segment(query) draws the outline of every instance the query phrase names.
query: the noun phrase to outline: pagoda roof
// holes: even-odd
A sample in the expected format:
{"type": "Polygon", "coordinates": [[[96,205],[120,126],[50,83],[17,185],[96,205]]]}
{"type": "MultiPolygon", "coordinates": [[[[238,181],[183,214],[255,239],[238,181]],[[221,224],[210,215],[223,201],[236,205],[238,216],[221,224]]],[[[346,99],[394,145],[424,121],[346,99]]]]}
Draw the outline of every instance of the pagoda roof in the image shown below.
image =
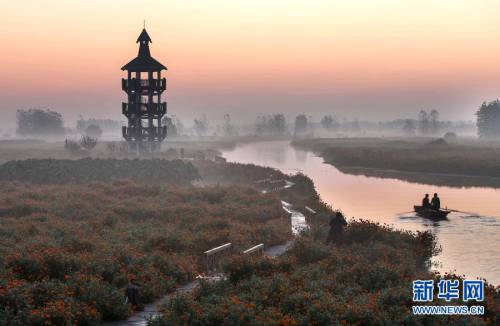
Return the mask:
{"type": "Polygon", "coordinates": [[[135,71],[156,71],[167,70],[167,67],[162,64],[152,57],[151,56],[147,57],[144,57],[138,56],[132,60],[121,68],[122,70],[135,71]]]}
{"type": "Polygon", "coordinates": [[[138,56],[125,65],[121,69],[123,70],[134,71],[156,71],[167,70],[167,67],[162,64],[155,59],[150,55],[149,44],[153,42],[145,29],[143,29],[136,42],[139,43],[139,49],[138,56]]]}

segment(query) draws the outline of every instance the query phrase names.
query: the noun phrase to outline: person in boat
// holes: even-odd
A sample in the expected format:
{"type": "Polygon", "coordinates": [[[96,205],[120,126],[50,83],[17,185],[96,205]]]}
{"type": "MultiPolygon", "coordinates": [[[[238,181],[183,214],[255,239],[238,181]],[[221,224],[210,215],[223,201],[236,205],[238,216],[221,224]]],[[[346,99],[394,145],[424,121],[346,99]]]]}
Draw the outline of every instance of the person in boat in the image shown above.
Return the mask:
{"type": "Polygon", "coordinates": [[[343,240],[344,230],[344,229],[347,224],[346,220],[341,212],[336,212],[334,217],[330,220],[330,228],[327,240],[327,244],[331,243],[332,242],[336,244],[337,245],[341,244],[343,240]]]}
{"type": "Polygon", "coordinates": [[[431,205],[434,210],[439,211],[440,209],[440,200],[437,193],[434,193],[434,195],[431,201],[431,205]]]}
{"type": "Polygon", "coordinates": [[[422,207],[425,208],[430,208],[431,206],[429,199],[429,194],[425,194],[425,196],[422,201],[422,207]]]}

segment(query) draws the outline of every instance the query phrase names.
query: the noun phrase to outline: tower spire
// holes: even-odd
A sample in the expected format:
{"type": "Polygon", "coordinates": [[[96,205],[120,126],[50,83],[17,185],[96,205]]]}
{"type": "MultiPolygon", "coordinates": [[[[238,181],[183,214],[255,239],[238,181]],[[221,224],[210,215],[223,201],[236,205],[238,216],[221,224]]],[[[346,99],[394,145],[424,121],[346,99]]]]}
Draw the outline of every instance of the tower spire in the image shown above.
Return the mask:
{"type": "Polygon", "coordinates": [[[139,51],[138,56],[141,57],[150,57],[149,43],[152,43],[152,41],[145,28],[144,28],[139,36],[137,40],[137,43],[139,43],[139,51]]]}

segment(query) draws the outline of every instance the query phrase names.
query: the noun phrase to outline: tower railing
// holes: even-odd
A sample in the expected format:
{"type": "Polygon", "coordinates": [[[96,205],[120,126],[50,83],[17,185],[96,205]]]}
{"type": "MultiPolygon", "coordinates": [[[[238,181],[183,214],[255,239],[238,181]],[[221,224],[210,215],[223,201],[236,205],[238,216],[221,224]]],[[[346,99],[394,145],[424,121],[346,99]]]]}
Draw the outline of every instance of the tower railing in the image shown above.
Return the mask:
{"type": "Polygon", "coordinates": [[[157,103],[151,103],[149,104],[151,108],[149,113],[148,110],[148,103],[140,103],[138,107],[136,103],[129,104],[125,102],[122,102],[122,114],[127,116],[133,114],[145,114],[150,113],[157,116],[159,115],[162,116],[166,114],[167,110],[167,102],[157,103]],[[137,111],[137,107],[138,109],[140,111],[137,111]]]}
{"type": "Polygon", "coordinates": [[[159,140],[161,141],[165,139],[167,135],[167,126],[163,126],[159,127],[158,126],[137,128],[133,127],[129,127],[123,126],[122,129],[122,135],[126,140],[143,141],[159,140]]]}
{"type": "Polygon", "coordinates": [[[139,79],[133,78],[131,79],[122,79],[122,91],[128,92],[134,90],[145,90],[166,91],[166,78],[158,79],[139,79]]]}

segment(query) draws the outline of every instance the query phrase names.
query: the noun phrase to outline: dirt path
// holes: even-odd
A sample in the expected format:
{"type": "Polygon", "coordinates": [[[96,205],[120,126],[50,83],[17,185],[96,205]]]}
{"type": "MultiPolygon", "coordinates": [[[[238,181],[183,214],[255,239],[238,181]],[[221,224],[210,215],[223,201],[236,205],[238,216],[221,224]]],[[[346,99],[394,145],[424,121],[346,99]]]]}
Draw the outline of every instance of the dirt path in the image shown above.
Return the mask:
{"type": "MultiPolygon", "coordinates": [[[[197,280],[184,284],[175,291],[150,304],[145,305],[144,311],[138,312],[131,316],[126,320],[121,321],[104,323],[104,325],[111,326],[125,326],[130,325],[143,326],[147,325],[147,319],[153,317],[159,313],[158,308],[164,301],[174,296],[189,293],[196,289],[199,283],[197,280]]],[[[300,231],[308,227],[306,223],[305,216],[300,212],[293,209],[291,204],[286,202],[282,201],[283,209],[290,215],[292,231],[294,235],[298,235],[300,231]]],[[[295,240],[292,239],[283,244],[272,246],[264,250],[265,255],[273,258],[281,255],[291,248],[295,240]]],[[[294,183],[287,182],[283,189],[292,187],[294,183]]]]}
{"type": "MultiPolygon", "coordinates": [[[[163,302],[174,296],[179,295],[185,294],[191,292],[198,287],[198,281],[196,280],[185,284],[180,287],[174,292],[165,296],[157,301],[150,304],[145,305],[144,311],[138,312],[133,315],[126,320],[121,321],[104,323],[104,325],[113,326],[128,325],[132,325],[143,326],[147,325],[147,319],[153,317],[159,313],[158,306],[163,302]]],[[[277,257],[286,252],[293,244],[294,240],[292,239],[284,244],[272,246],[268,248],[264,251],[264,254],[269,257],[277,257]]]]}

